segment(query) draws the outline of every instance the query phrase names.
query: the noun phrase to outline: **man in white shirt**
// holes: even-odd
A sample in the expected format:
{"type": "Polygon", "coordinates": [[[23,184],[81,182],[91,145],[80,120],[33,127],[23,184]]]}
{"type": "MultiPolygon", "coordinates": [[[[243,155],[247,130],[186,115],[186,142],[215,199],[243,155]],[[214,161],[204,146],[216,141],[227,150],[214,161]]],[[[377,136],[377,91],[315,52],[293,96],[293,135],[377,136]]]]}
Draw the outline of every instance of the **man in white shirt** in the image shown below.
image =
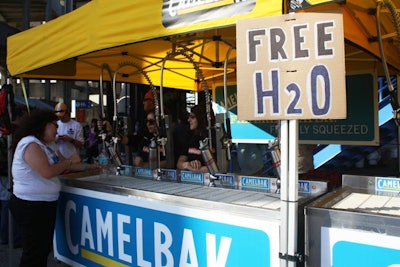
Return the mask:
{"type": "Polygon", "coordinates": [[[79,156],[79,150],[83,147],[84,143],[84,139],[83,128],[80,123],[76,122],[75,120],[71,119],[68,109],[65,103],[59,102],[55,107],[55,113],[59,119],[58,123],[57,140],[58,149],[64,157],[68,159],[74,156],[79,156]]]}

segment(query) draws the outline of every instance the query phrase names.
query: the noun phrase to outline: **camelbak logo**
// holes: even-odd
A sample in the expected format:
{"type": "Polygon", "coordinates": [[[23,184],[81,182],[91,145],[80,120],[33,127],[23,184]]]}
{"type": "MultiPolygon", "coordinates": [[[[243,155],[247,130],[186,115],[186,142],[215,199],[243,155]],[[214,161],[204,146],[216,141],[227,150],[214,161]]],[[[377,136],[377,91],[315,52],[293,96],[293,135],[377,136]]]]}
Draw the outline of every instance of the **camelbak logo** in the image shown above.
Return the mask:
{"type": "Polygon", "coordinates": [[[183,198],[180,203],[159,198],[161,194],[149,192],[148,197],[114,194],[76,188],[62,188],[71,192],[61,192],[57,215],[57,222],[54,239],[54,253],[56,257],[74,266],[182,266],[212,266],[216,267],[229,266],[249,266],[256,267],[279,266],[278,251],[274,244],[279,243],[279,223],[272,220],[263,220],[257,217],[245,216],[221,210],[211,210],[207,205],[214,209],[213,202],[204,202],[198,205],[192,205],[183,198]],[[255,257],[246,257],[242,255],[258,255],[255,257]]]}
{"type": "Polygon", "coordinates": [[[162,23],[167,28],[182,26],[206,21],[241,15],[252,11],[256,4],[256,0],[164,0],[162,12],[162,23]]]}
{"type": "Polygon", "coordinates": [[[186,183],[184,182],[191,183],[196,183],[203,184],[204,182],[204,175],[203,173],[187,171],[181,171],[180,176],[181,182],[186,183]]]}
{"type": "Polygon", "coordinates": [[[241,179],[241,187],[246,188],[252,188],[265,189],[269,189],[270,187],[270,182],[269,178],[257,177],[250,177],[242,176],[241,179]]]}
{"type": "Polygon", "coordinates": [[[139,167],[135,167],[135,176],[140,177],[149,178],[153,178],[153,170],[152,170],[148,168],[139,167]]]}
{"type": "Polygon", "coordinates": [[[400,179],[396,178],[384,177],[376,177],[375,184],[376,188],[376,191],[397,192],[400,192],[400,179]]]}

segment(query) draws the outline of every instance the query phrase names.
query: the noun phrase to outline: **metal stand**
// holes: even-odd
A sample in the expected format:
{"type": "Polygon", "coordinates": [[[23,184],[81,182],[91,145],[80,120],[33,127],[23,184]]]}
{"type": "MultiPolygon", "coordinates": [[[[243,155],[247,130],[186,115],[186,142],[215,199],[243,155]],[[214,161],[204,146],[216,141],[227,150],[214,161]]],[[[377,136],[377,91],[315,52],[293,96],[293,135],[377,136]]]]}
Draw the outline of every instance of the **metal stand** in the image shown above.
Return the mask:
{"type": "Polygon", "coordinates": [[[282,220],[281,231],[280,253],[279,254],[281,261],[281,266],[290,267],[294,267],[301,258],[297,251],[297,240],[298,234],[297,230],[298,220],[298,163],[297,159],[298,151],[298,120],[291,120],[289,121],[281,121],[281,134],[280,138],[281,142],[281,216],[282,220]]]}
{"type": "Polygon", "coordinates": [[[227,138],[226,137],[224,129],[224,114],[220,113],[216,115],[216,142],[217,160],[217,164],[219,169],[221,173],[226,173],[227,171],[227,166],[226,161],[228,155],[230,158],[230,152],[227,152],[227,150],[230,150],[230,140],[223,141],[227,138]]]}
{"type": "MultiPolygon", "coordinates": [[[[9,209],[8,214],[8,236],[9,256],[9,267],[11,267],[14,265],[13,262],[14,239],[14,222],[13,217],[9,209]]],[[[12,140],[12,135],[8,135],[7,140],[7,153],[8,173],[8,188],[12,188],[12,184],[13,182],[12,180],[11,169],[13,154],[13,152],[11,148],[12,140]]]]}
{"type": "Polygon", "coordinates": [[[167,166],[167,168],[171,169],[175,169],[176,167],[175,162],[174,149],[173,130],[173,125],[171,116],[167,115],[165,115],[165,119],[163,120],[165,124],[164,127],[165,127],[166,135],[166,140],[164,148],[164,152],[166,156],[167,166]]]}

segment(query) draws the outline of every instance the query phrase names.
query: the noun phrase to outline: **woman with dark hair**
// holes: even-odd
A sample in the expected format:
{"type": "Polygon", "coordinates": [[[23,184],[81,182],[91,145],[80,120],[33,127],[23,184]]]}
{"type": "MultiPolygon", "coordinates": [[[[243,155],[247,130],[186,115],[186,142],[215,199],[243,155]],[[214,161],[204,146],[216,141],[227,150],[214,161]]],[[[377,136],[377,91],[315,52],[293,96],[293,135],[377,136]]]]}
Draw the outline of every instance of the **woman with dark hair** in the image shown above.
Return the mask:
{"type": "MultiPolygon", "coordinates": [[[[208,172],[208,169],[203,159],[200,147],[200,142],[209,137],[207,113],[205,104],[200,104],[193,107],[192,108],[188,118],[190,129],[191,135],[187,143],[181,147],[177,147],[180,154],[178,158],[177,164],[177,168],[182,170],[186,170],[198,172],[208,172]]],[[[211,125],[214,125],[215,121],[214,114],[211,109],[211,125]]],[[[212,152],[215,152],[215,148],[211,148],[212,152]]],[[[213,141],[215,141],[215,136],[213,133],[213,141]]]]}
{"type": "Polygon", "coordinates": [[[47,258],[51,250],[53,235],[55,224],[57,202],[61,186],[58,176],[67,170],[74,171],[81,171],[86,169],[97,168],[96,165],[81,163],[78,158],[65,159],[61,154],[53,149],[57,131],[57,117],[53,111],[34,110],[29,117],[20,127],[15,133],[13,143],[14,151],[14,156],[12,165],[13,187],[13,193],[10,200],[10,209],[13,216],[21,231],[23,252],[21,257],[20,266],[47,266],[47,258]]]}
{"type": "MultiPolygon", "coordinates": [[[[150,158],[149,160],[150,152],[151,140],[157,137],[158,133],[157,132],[157,125],[155,116],[154,112],[150,111],[146,117],[146,131],[143,138],[139,143],[139,148],[137,152],[137,155],[134,160],[134,165],[146,168],[150,168],[150,158]]],[[[159,157],[160,163],[158,167],[162,168],[166,168],[166,158],[163,154],[161,148],[163,147],[159,146],[159,157]]]]}

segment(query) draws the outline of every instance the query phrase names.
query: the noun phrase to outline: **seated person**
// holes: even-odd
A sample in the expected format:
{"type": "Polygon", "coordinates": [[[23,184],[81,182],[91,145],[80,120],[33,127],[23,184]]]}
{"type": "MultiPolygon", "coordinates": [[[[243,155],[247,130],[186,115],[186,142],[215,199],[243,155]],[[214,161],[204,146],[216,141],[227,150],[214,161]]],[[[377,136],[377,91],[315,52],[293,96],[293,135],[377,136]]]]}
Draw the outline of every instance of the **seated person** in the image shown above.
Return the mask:
{"type": "Polygon", "coordinates": [[[313,157],[314,149],[318,146],[311,144],[299,144],[298,151],[298,174],[300,178],[304,178],[302,177],[309,171],[314,169],[313,157]]]}
{"type": "Polygon", "coordinates": [[[176,122],[173,129],[173,144],[175,149],[174,150],[174,166],[176,166],[176,164],[180,155],[180,154],[177,148],[180,148],[185,145],[191,135],[190,134],[190,130],[188,120],[188,113],[185,109],[185,111],[179,114],[178,114],[176,122]]]}
{"type": "MultiPolygon", "coordinates": [[[[138,147],[138,151],[137,155],[134,160],[134,165],[142,167],[149,168],[149,160],[150,144],[152,139],[157,137],[158,133],[157,132],[157,126],[154,112],[150,111],[147,115],[146,120],[146,128],[147,130],[144,136],[140,142],[138,147]]],[[[159,147],[159,151],[160,165],[157,167],[164,168],[167,166],[166,158],[163,154],[162,147],[158,146],[159,147]]]]}
{"type": "MultiPolygon", "coordinates": [[[[182,147],[175,147],[178,151],[179,155],[177,163],[177,168],[183,170],[187,170],[197,172],[202,172],[207,173],[209,171],[203,159],[202,153],[200,149],[200,141],[202,141],[208,137],[208,130],[207,128],[208,124],[207,120],[206,107],[204,103],[195,106],[192,108],[188,119],[191,134],[186,144],[182,145],[182,147]]],[[[215,149],[214,146],[211,150],[215,162],[216,160],[215,149]]],[[[213,126],[214,122],[214,115],[212,111],[211,112],[212,121],[211,123],[213,126]]],[[[215,141],[215,137],[213,140],[215,141]]]]}

